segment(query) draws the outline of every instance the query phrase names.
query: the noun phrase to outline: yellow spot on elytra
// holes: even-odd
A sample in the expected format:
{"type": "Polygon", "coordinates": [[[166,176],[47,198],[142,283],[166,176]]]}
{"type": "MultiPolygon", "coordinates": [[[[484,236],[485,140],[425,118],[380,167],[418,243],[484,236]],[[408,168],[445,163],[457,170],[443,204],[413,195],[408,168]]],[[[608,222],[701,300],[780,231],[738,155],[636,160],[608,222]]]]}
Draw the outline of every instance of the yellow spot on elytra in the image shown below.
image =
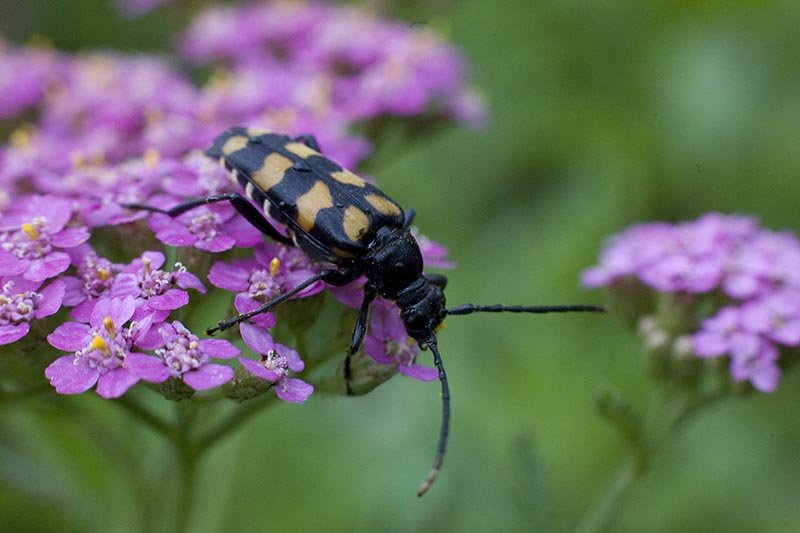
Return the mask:
{"type": "Polygon", "coordinates": [[[343,227],[346,234],[351,241],[359,241],[367,231],[369,227],[369,220],[366,214],[358,208],[354,206],[350,206],[345,209],[343,220],[343,227]]]}
{"type": "Polygon", "coordinates": [[[146,166],[150,168],[154,168],[159,162],[161,158],[160,152],[156,149],[151,147],[147,149],[143,155],[143,160],[146,166]]]}
{"type": "Polygon", "coordinates": [[[342,183],[353,185],[360,187],[364,187],[365,183],[365,180],[348,170],[344,169],[340,171],[331,172],[330,176],[336,180],[342,183]]]}
{"type": "Polygon", "coordinates": [[[275,257],[270,261],[269,269],[269,273],[271,277],[275,277],[277,274],[280,267],[280,262],[279,258],[275,257]]]}
{"type": "Polygon", "coordinates": [[[333,199],[329,187],[321,181],[317,181],[312,188],[297,200],[297,223],[304,231],[309,231],[313,228],[318,212],[324,208],[329,208],[333,206],[333,199]]]}
{"type": "Polygon", "coordinates": [[[101,268],[97,270],[97,274],[101,281],[107,281],[110,277],[111,273],[108,269],[101,268]]]}
{"type": "Polygon", "coordinates": [[[291,168],[293,164],[288,158],[280,154],[273,152],[266,157],[260,169],[252,173],[252,179],[259,187],[266,191],[281,182],[287,169],[291,168]]]}
{"type": "Polygon", "coordinates": [[[104,339],[100,335],[96,335],[93,339],[91,343],[91,348],[97,350],[105,352],[109,351],[108,350],[108,346],[104,339]]]}
{"type": "Polygon", "coordinates": [[[383,196],[375,194],[369,194],[364,197],[376,210],[383,214],[390,216],[399,216],[401,212],[398,206],[383,196]]]}
{"type": "Polygon", "coordinates": [[[303,159],[305,159],[313,155],[319,155],[319,153],[305,144],[300,142],[290,142],[283,147],[288,151],[294,154],[303,159]]]}
{"type": "Polygon", "coordinates": [[[103,318],[103,325],[107,332],[112,335],[112,336],[116,334],[116,327],[114,323],[112,318],[109,316],[107,316],[103,318]]]}
{"type": "Polygon", "coordinates": [[[40,237],[40,233],[34,225],[30,223],[23,223],[21,229],[31,240],[38,240],[40,237]]]}
{"type": "Polygon", "coordinates": [[[247,146],[248,141],[247,137],[239,135],[230,136],[221,149],[224,155],[228,156],[237,151],[247,146]]]}
{"type": "Polygon", "coordinates": [[[438,333],[442,330],[446,328],[446,325],[444,321],[443,321],[435,328],[435,332],[438,333]]]}
{"type": "Polygon", "coordinates": [[[252,137],[256,137],[273,133],[269,130],[264,128],[260,128],[252,127],[246,130],[248,136],[252,137]]]}

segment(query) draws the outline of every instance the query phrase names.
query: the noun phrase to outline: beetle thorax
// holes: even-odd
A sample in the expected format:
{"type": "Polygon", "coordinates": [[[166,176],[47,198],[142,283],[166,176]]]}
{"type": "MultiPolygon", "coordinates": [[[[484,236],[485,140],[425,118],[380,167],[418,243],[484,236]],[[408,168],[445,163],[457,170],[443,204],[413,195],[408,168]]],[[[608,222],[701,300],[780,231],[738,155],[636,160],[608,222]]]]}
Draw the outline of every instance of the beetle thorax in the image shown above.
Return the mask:
{"type": "Polygon", "coordinates": [[[364,272],[366,276],[382,296],[389,299],[396,300],[398,295],[422,278],[423,262],[421,253],[418,244],[408,230],[384,228],[378,230],[374,240],[370,245],[368,254],[364,258],[365,268],[364,272]]]}
{"type": "Polygon", "coordinates": [[[427,342],[431,332],[442,322],[446,314],[445,299],[442,289],[430,283],[423,275],[423,260],[418,244],[408,230],[381,228],[378,232],[365,259],[365,275],[383,297],[394,300],[400,310],[406,332],[420,344],[427,342]]]}

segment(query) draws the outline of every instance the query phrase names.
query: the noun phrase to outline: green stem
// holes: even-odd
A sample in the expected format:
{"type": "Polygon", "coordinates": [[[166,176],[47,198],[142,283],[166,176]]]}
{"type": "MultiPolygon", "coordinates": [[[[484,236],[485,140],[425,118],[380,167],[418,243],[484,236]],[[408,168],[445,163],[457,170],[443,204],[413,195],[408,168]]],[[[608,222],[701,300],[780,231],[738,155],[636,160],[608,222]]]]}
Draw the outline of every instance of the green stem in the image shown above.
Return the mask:
{"type": "Polygon", "coordinates": [[[646,455],[626,461],[618,470],[612,481],[601,496],[583,517],[574,531],[581,533],[598,533],[608,530],[633,485],[646,474],[654,459],[667,442],[674,436],[688,418],[702,408],[728,395],[725,390],[699,397],[694,394],[672,390],[653,412],[648,424],[650,439],[649,451],[646,455]]]}
{"type": "Polygon", "coordinates": [[[627,461],[618,471],[610,484],[602,495],[584,516],[581,521],[575,529],[575,533],[592,533],[604,531],[608,528],[626,494],[632,487],[639,475],[640,471],[637,467],[637,463],[633,461],[627,461]]]}
{"type": "Polygon", "coordinates": [[[47,392],[52,391],[52,387],[48,384],[21,390],[10,391],[6,390],[0,390],[0,404],[10,403],[31,398],[47,392]]]}
{"type": "Polygon", "coordinates": [[[191,432],[195,417],[191,405],[185,406],[178,402],[177,407],[177,417],[175,437],[173,443],[179,465],[179,475],[176,502],[176,523],[174,531],[181,533],[188,530],[195,489],[195,480],[196,466],[202,452],[192,441],[191,432]]]}
{"type": "Polygon", "coordinates": [[[198,453],[202,453],[219,441],[228,434],[238,428],[246,422],[253,416],[258,413],[264,408],[275,403],[276,397],[274,394],[267,393],[251,400],[242,406],[216,426],[209,430],[201,437],[197,440],[197,449],[198,453]]]}
{"type": "Polygon", "coordinates": [[[135,399],[132,394],[126,394],[115,400],[114,404],[120,406],[126,410],[136,419],[143,422],[159,433],[166,437],[170,441],[174,440],[175,433],[172,427],[145,407],[142,403],[135,399]]]}

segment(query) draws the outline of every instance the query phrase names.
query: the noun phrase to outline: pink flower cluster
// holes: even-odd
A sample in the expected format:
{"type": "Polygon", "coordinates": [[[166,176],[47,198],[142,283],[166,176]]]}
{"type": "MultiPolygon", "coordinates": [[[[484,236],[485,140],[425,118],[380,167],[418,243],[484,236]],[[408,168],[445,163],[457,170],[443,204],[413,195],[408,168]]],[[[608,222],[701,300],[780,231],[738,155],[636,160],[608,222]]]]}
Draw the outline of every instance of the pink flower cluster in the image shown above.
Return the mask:
{"type": "Polygon", "coordinates": [[[800,239],[791,232],[777,232],[762,228],[755,218],[708,213],[695,221],[672,224],[658,222],[633,226],[610,240],[601,254],[599,264],[583,272],[582,283],[588,287],[610,286],[627,279],[634,279],[657,291],[710,296],[709,301],[715,302],[715,311],[698,325],[698,330],[691,333],[693,351],[699,357],[729,356],[731,376],[738,381],[748,381],[762,392],[776,389],[781,374],[780,361],[781,352],[800,345],[800,239]]]}
{"type": "MultiPolygon", "coordinates": [[[[204,276],[214,288],[235,293],[234,306],[240,312],[248,312],[320,270],[301,251],[269,242],[225,202],[199,207],[174,218],[123,208],[122,204],[145,204],[166,209],[188,199],[236,190],[220,167],[201,153],[217,135],[234,125],[265,127],[290,134],[315,134],[325,154],[351,169],[371,151],[370,139],[351,132],[390,116],[411,126],[438,120],[476,121],[483,115],[482,107],[465,85],[464,65],[456,50],[430,31],[382,19],[354,8],[292,2],[275,2],[238,7],[210,8],[200,14],[180,39],[180,54],[214,73],[202,87],[192,83],[192,73],[177,70],[167,58],[144,55],[130,56],[112,52],[73,54],[0,43],[0,118],[16,128],[0,152],[0,345],[16,342],[31,334],[33,321],[47,325],[49,345],[68,353],[47,366],[46,376],[59,393],[74,394],[94,388],[104,398],[118,397],[140,380],[159,383],[173,378],[198,391],[238,381],[236,369],[268,381],[281,399],[302,403],[314,387],[291,375],[305,368],[299,353],[271,339],[276,316],[265,313],[242,325],[242,338],[259,359],[244,358],[228,341],[200,338],[174,317],[176,311],[187,312],[205,290],[204,276]],[[163,246],[174,247],[184,263],[168,261],[141,230],[146,223],[163,246]],[[196,259],[205,254],[220,254],[211,262],[196,259]]],[[[409,341],[393,305],[380,301],[374,311],[364,350],[378,363],[395,365],[401,373],[420,379],[435,379],[435,371],[414,364],[418,347],[409,341]]],[[[424,256],[432,265],[447,266],[446,249],[420,236],[424,256]]],[[[359,305],[363,279],[331,292],[349,305],[359,305]]],[[[318,282],[295,297],[306,298],[331,289],[318,282]]],[[[135,2],[137,10],[160,2],[135,2]]]]}

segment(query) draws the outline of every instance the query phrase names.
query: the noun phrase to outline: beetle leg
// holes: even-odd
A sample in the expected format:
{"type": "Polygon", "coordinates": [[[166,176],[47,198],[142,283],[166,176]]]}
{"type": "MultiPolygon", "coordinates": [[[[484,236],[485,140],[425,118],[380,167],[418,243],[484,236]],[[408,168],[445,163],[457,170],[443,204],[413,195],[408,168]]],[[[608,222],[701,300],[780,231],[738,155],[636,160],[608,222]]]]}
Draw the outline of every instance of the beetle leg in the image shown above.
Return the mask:
{"type": "Polygon", "coordinates": [[[261,232],[277,242],[294,247],[294,241],[280,233],[244,196],[235,192],[231,192],[194,199],[186,201],[166,210],[141,204],[121,204],[127,208],[162,213],[171,217],[175,217],[199,206],[226,201],[230,202],[236,211],[240,214],[253,226],[261,232]]]}
{"type": "Polygon", "coordinates": [[[413,222],[415,215],[415,210],[411,209],[407,209],[409,210],[405,210],[404,217],[403,229],[408,229],[411,225],[413,222]]]}
{"type": "Polygon", "coordinates": [[[446,288],[447,280],[446,276],[438,274],[425,274],[425,277],[428,282],[438,287],[443,290],[446,288]]]}
{"type": "Polygon", "coordinates": [[[265,303],[258,308],[246,313],[242,313],[228,319],[221,321],[215,326],[209,328],[205,331],[209,335],[213,335],[219,331],[223,331],[252,317],[270,311],[278,305],[302,291],[317,281],[323,281],[332,285],[339,286],[345,285],[357,277],[358,272],[349,270],[343,271],[330,269],[322,271],[307,279],[289,291],[280,295],[265,303]]]}
{"type": "Polygon", "coordinates": [[[364,287],[364,296],[353,332],[352,338],[344,363],[344,376],[347,395],[352,395],[351,380],[352,380],[351,365],[351,356],[357,352],[363,343],[364,338],[368,327],[369,312],[371,304],[377,296],[377,291],[371,283],[367,283],[364,287]]]}
{"type": "Polygon", "coordinates": [[[318,142],[315,136],[309,134],[300,135],[296,136],[293,140],[302,142],[314,150],[321,153],[321,150],[318,142]]]}

